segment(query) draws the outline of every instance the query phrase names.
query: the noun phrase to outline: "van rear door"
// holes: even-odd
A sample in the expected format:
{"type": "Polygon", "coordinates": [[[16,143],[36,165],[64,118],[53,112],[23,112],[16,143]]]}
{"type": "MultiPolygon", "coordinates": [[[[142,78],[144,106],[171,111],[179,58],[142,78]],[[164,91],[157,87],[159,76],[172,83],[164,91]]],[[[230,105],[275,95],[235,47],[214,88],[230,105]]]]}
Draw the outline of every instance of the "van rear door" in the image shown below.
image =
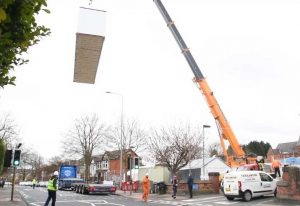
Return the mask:
{"type": "Polygon", "coordinates": [[[235,196],[239,195],[239,186],[238,179],[237,175],[233,172],[234,173],[228,173],[224,175],[224,194],[227,195],[235,195],[235,196]]]}

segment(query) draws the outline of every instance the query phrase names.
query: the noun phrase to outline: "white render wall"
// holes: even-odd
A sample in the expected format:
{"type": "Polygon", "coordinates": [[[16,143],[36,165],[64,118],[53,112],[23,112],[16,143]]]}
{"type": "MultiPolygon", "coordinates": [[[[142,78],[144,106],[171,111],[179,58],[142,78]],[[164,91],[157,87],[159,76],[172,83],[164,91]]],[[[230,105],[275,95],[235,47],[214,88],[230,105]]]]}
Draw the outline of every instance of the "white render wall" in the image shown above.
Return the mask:
{"type": "Polygon", "coordinates": [[[77,33],[94,35],[101,36],[105,37],[105,28],[106,16],[106,12],[101,10],[97,10],[83,7],[80,7],[79,12],[79,17],[78,24],[77,33]]]}
{"type": "Polygon", "coordinates": [[[218,172],[220,173],[225,171],[226,170],[230,169],[230,167],[229,167],[221,160],[217,158],[212,161],[213,162],[208,163],[208,164],[205,169],[205,177],[208,177],[208,173],[211,172],[218,172]]]}

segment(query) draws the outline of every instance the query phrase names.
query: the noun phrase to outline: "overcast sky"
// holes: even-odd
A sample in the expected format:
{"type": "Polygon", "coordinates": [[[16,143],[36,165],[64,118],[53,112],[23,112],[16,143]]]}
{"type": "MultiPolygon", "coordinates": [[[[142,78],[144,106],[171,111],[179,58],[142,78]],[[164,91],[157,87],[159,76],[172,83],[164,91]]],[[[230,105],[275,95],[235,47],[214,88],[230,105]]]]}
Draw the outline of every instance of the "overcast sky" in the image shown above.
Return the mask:
{"type": "MultiPolygon", "coordinates": [[[[120,120],[121,106],[121,96],[105,94],[105,91],[117,92],[123,96],[124,119],[136,119],[147,129],[151,127],[189,122],[202,128],[203,123],[213,126],[206,131],[207,143],[213,143],[219,140],[215,123],[201,92],[192,81],[193,74],[157,8],[152,0],[95,0],[90,7],[106,11],[106,22],[105,39],[95,84],[91,85],[73,83],[76,32],[78,20],[78,11],[80,6],[89,7],[88,0],[47,0],[51,15],[38,15],[39,23],[49,27],[52,32],[51,36],[44,38],[40,43],[29,50],[28,55],[30,61],[27,65],[16,68],[16,86],[7,86],[0,92],[0,114],[10,113],[20,128],[20,135],[26,144],[32,146],[38,153],[47,158],[60,154],[61,148],[60,142],[64,135],[72,126],[75,119],[86,113],[96,113],[104,123],[113,124],[120,120]]],[[[214,93],[240,144],[245,144],[252,140],[269,142],[275,148],[278,143],[297,141],[300,134],[300,51],[300,1],[294,0],[162,0],[163,3],[191,51],[198,65],[214,93]]]]}

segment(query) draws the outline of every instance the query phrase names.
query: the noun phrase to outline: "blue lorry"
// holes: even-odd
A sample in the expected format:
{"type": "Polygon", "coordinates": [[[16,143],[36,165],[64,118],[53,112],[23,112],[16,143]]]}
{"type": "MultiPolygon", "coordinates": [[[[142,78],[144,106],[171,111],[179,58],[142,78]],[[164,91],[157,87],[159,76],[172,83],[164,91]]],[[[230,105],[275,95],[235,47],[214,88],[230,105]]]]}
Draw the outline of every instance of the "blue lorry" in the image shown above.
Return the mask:
{"type": "Polygon", "coordinates": [[[59,190],[72,190],[72,184],[75,183],[82,183],[85,181],[82,179],[77,178],[77,166],[73,165],[61,165],[59,171],[59,190]]]}
{"type": "Polygon", "coordinates": [[[92,183],[88,183],[83,180],[84,179],[77,178],[77,167],[74,165],[61,165],[59,171],[59,190],[72,190],[76,192],[76,193],[87,194],[115,194],[117,188],[114,186],[112,181],[105,181],[100,184],[92,183]]]}

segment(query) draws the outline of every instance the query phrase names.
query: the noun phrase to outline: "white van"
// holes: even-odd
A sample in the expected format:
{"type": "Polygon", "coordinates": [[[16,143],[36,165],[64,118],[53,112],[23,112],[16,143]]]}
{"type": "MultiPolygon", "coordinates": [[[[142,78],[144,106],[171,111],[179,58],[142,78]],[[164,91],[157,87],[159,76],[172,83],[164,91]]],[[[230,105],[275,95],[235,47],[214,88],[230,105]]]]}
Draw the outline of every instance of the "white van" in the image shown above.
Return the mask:
{"type": "Polygon", "coordinates": [[[276,197],[277,189],[277,185],[276,187],[277,180],[273,179],[270,175],[265,172],[261,171],[256,171],[241,171],[226,173],[223,180],[224,193],[225,197],[229,200],[233,200],[235,198],[242,198],[246,201],[249,201],[254,197],[272,194],[276,197]]]}

